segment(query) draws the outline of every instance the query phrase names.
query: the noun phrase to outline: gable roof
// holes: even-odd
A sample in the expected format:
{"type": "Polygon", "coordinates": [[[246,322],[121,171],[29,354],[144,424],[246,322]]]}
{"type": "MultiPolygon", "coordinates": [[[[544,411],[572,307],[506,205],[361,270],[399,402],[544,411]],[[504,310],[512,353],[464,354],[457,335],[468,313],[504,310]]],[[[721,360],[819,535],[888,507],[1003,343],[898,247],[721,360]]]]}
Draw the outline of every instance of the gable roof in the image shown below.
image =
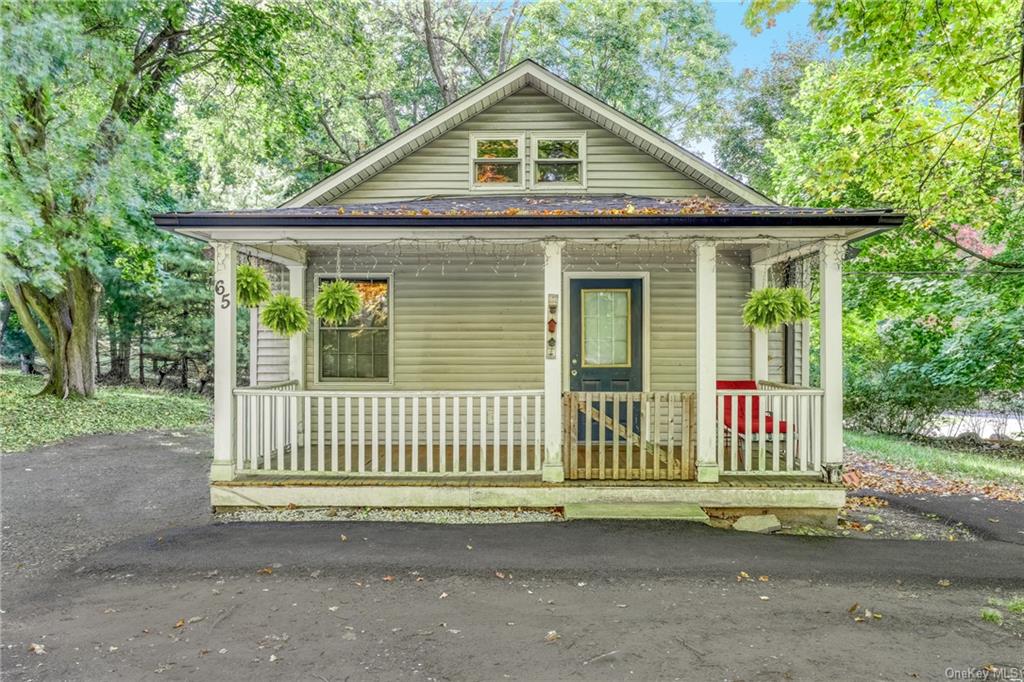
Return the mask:
{"type": "Polygon", "coordinates": [[[527,86],[533,87],[686,176],[704,185],[730,201],[739,203],[771,205],[773,201],[668,139],[530,60],[525,60],[487,82],[357,159],[349,165],[281,204],[284,209],[325,203],[349,190],[426,145],[497,102],[527,86]]]}

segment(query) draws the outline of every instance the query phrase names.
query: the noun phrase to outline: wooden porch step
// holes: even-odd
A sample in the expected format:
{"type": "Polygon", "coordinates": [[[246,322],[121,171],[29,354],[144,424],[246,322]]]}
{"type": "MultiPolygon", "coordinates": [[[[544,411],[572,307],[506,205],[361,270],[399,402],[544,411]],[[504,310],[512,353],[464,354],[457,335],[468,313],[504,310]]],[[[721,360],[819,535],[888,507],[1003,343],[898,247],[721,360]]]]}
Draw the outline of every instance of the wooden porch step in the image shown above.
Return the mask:
{"type": "Polygon", "coordinates": [[[564,515],[566,519],[621,519],[625,520],[650,519],[707,522],[709,518],[702,508],[695,504],[679,503],[579,503],[564,505],[564,515]]]}

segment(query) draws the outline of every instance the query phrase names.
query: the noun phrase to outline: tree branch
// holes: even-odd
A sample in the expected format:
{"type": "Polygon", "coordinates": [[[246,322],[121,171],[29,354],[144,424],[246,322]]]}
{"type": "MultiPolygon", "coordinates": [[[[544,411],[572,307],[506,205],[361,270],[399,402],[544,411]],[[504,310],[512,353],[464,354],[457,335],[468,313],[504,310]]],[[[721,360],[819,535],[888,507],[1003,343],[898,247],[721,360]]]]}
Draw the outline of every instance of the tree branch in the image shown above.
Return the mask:
{"type": "MultiPolygon", "coordinates": [[[[18,316],[19,321],[29,337],[37,351],[42,355],[48,366],[52,367],[54,358],[54,348],[42,332],[32,314],[29,306],[35,308],[39,305],[39,300],[33,301],[30,284],[15,284],[4,280],[3,285],[8,297],[18,316]]],[[[47,315],[41,314],[44,319],[47,315]]]]}

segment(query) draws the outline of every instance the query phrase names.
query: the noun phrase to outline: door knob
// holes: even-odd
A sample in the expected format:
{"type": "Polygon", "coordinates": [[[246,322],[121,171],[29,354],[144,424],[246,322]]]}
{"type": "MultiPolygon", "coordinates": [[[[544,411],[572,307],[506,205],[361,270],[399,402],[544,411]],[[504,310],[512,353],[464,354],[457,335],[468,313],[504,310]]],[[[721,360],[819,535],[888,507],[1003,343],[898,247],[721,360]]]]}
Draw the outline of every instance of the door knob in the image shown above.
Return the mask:
{"type": "Polygon", "coordinates": [[[571,369],[571,376],[575,376],[578,374],[577,370],[573,369],[572,371],[571,369]]]}

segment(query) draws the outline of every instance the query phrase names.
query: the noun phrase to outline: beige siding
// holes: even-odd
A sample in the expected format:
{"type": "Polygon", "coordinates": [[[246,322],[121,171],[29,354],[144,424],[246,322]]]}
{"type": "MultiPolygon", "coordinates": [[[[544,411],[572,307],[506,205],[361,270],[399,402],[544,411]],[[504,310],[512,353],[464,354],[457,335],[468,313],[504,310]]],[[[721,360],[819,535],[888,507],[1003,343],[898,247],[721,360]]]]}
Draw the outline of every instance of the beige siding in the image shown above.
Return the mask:
{"type": "MultiPolygon", "coordinates": [[[[522,247],[505,261],[490,254],[488,245],[473,249],[448,246],[443,253],[424,245],[422,254],[415,245],[404,245],[402,253],[396,253],[396,247],[367,247],[343,250],[339,261],[336,249],[315,249],[310,252],[307,285],[307,299],[313,301],[316,275],[340,273],[349,275],[392,274],[393,382],[332,382],[329,387],[341,390],[356,390],[365,388],[405,390],[533,389],[543,386],[543,331],[541,317],[543,259],[538,246],[522,247]]],[[[311,335],[307,348],[307,380],[310,387],[316,386],[315,344],[311,335]]]]}
{"type": "MultiPolygon", "coordinates": [[[[255,366],[251,371],[256,383],[261,384],[285,381],[289,378],[289,343],[287,339],[277,335],[261,324],[258,324],[255,339],[255,366]]],[[[288,292],[288,275],[286,267],[265,261],[262,266],[266,270],[273,294],[288,292]]]]}
{"type": "MultiPolygon", "coordinates": [[[[316,274],[391,274],[394,366],[392,382],[316,382],[313,333],[307,342],[306,371],[308,386],[344,390],[460,390],[539,389],[543,386],[542,259],[538,246],[523,246],[496,256],[483,247],[481,251],[450,246],[443,252],[418,253],[414,246],[405,245],[399,254],[394,246],[348,248],[342,253],[339,265],[335,248],[312,249],[307,280],[307,300],[313,301],[316,274]]],[[[663,247],[623,249],[616,255],[568,244],[564,262],[565,271],[591,273],[618,271],[650,272],[651,330],[651,390],[693,390],[695,371],[694,259],[688,250],[668,250],[663,247]]],[[[750,333],[742,325],[740,313],[750,282],[747,252],[724,252],[719,255],[718,318],[719,375],[725,380],[750,377],[750,333]]],[[[287,343],[280,338],[281,370],[287,375],[287,343]]]]}
{"type": "MultiPolygon", "coordinates": [[[[661,245],[632,247],[624,246],[619,253],[609,256],[607,247],[584,247],[569,245],[566,250],[565,267],[568,271],[599,275],[601,271],[648,272],[650,276],[650,357],[651,390],[694,390],[696,370],[695,266],[692,253],[689,249],[671,250],[661,245]]],[[[721,379],[744,379],[751,377],[750,332],[742,326],[741,309],[750,286],[749,253],[722,251],[718,257],[718,371],[721,379]]]]}
{"type": "MultiPolygon", "coordinates": [[[[718,197],[715,193],[535,89],[527,87],[492,106],[392,166],[329,202],[333,204],[415,199],[436,194],[446,195],[476,193],[470,191],[470,135],[474,133],[508,133],[565,131],[585,132],[587,136],[587,188],[581,192],[609,194],[620,193],[668,197],[707,196],[718,197]]],[[[530,162],[526,160],[527,183],[524,192],[529,193],[530,162]]],[[[525,151],[528,157],[530,144],[527,140],[525,151]]]]}

